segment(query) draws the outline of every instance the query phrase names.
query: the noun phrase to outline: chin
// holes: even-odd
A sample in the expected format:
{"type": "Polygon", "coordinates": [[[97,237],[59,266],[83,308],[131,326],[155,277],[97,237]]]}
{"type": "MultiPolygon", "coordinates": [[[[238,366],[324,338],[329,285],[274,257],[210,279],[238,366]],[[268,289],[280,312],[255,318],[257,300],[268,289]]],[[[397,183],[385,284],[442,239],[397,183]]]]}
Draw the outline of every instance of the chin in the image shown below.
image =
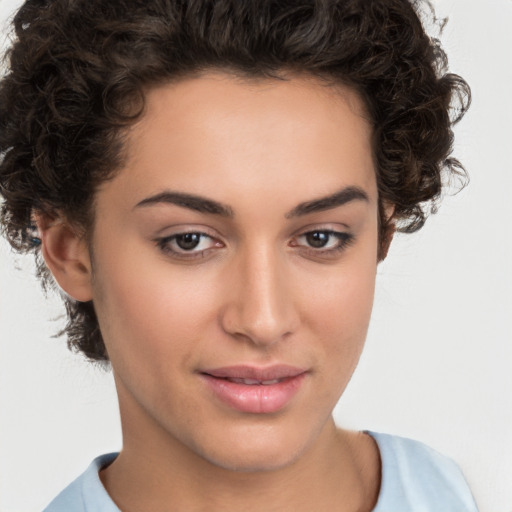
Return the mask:
{"type": "Polygon", "coordinates": [[[228,471],[244,473],[256,473],[277,471],[284,468],[292,465],[300,457],[300,453],[289,454],[285,454],[281,451],[277,453],[251,453],[243,452],[235,454],[232,453],[223,457],[220,454],[209,458],[209,462],[214,465],[228,471]]]}
{"type": "Polygon", "coordinates": [[[278,435],[274,432],[255,432],[250,436],[228,436],[229,442],[209,443],[209,446],[203,445],[202,449],[195,450],[197,454],[214,466],[230,471],[239,472],[265,472],[276,471],[292,465],[307,451],[310,444],[307,439],[291,435],[278,435]]]}

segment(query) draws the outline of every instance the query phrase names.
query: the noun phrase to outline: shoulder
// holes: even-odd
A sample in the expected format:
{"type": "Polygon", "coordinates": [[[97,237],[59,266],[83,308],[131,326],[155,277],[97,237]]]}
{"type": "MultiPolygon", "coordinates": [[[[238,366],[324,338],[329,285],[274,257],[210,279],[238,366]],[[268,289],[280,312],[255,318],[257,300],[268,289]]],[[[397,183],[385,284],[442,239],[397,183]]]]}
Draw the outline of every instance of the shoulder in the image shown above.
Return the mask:
{"type": "Polygon", "coordinates": [[[425,512],[478,512],[471,493],[459,468],[452,460],[442,455],[424,444],[414,440],[387,434],[368,432],[375,440],[379,448],[382,469],[381,478],[381,488],[378,501],[374,512],[406,512],[420,511],[425,512]]]}
{"type": "Polygon", "coordinates": [[[101,482],[98,474],[101,469],[112,462],[118,454],[116,453],[109,453],[96,458],[90,465],[87,470],[70,484],[45,508],[43,512],[119,512],[119,510],[115,505],[104,488],[101,482]]]}

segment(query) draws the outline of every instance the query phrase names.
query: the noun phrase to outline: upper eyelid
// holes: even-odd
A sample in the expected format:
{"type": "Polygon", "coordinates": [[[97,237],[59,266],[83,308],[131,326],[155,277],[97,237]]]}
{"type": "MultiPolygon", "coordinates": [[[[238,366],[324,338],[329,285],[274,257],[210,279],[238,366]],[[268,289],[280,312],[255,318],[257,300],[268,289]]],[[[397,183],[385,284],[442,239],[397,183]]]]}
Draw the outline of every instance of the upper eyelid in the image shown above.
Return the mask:
{"type": "MultiPolygon", "coordinates": [[[[339,231],[323,229],[319,229],[315,230],[309,230],[297,235],[292,238],[296,239],[307,235],[311,233],[319,232],[322,233],[326,233],[334,237],[342,243],[346,243],[350,240],[354,239],[354,235],[348,232],[344,231],[339,231]]],[[[321,251],[323,249],[321,248],[315,250],[321,251]]]]}
{"type": "Polygon", "coordinates": [[[327,223],[325,224],[313,224],[299,229],[295,231],[291,237],[292,238],[304,235],[313,232],[326,232],[342,234],[351,234],[352,231],[348,225],[344,224],[336,223],[327,223]]]}
{"type": "Polygon", "coordinates": [[[218,237],[213,236],[207,233],[200,231],[182,231],[164,236],[161,236],[155,239],[161,243],[163,242],[175,240],[177,237],[189,234],[197,234],[203,237],[205,237],[213,241],[213,242],[217,242],[219,241],[218,237]]]}
{"type": "Polygon", "coordinates": [[[319,230],[309,230],[301,233],[295,236],[294,238],[302,237],[308,235],[312,233],[324,233],[332,236],[337,237],[351,236],[351,234],[347,232],[343,231],[327,230],[326,229],[322,230],[318,229],[319,230]]]}
{"type": "MultiPolygon", "coordinates": [[[[177,236],[194,233],[202,235],[223,243],[230,237],[213,229],[203,225],[198,226],[192,225],[186,226],[168,226],[158,231],[153,238],[155,241],[158,240],[172,239],[177,236]]],[[[330,233],[334,235],[351,235],[351,230],[346,224],[332,223],[314,224],[306,226],[296,230],[288,236],[289,240],[315,232],[321,232],[330,233]]]]}
{"type": "Polygon", "coordinates": [[[167,226],[157,231],[154,236],[155,239],[160,239],[171,238],[175,236],[192,233],[196,233],[204,235],[216,239],[224,237],[218,231],[206,226],[202,225],[177,225],[175,226],[167,226]]]}
{"type": "MultiPolygon", "coordinates": [[[[215,223],[217,227],[212,227],[208,224],[204,224],[201,222],[191,222],[189,223],[185,221],[167,224],[155,231],[155,236],[166,236],[162,234],[169,232],[169,235],[193,232],[199,232],[207,234],[210,236],[217,236],[224,237],[227,235],[223,231],[222,226],[215,223]]],[[[328,231],[341,232],[345,230],[352,230],[350,224],[338,221],[326,221],[312,222],[306,225],[302,225],[291,232],[290,236],[298,236],[301,232],[316,231],[328,231]]],[[[226,226],[228,232],[240,233],[240,229],[234,225],[226,226]]]]}
{"type": "Polygon", "coordinates": [[[305,230],[303,230],[299,232],[295,235],[293,236],[300,236],[311,233],[318,232],[336,234],[343,234],[348,232],[348,230],[344,230],[328,227],[321,227],[317,228],[309,228],[305,230]]]}

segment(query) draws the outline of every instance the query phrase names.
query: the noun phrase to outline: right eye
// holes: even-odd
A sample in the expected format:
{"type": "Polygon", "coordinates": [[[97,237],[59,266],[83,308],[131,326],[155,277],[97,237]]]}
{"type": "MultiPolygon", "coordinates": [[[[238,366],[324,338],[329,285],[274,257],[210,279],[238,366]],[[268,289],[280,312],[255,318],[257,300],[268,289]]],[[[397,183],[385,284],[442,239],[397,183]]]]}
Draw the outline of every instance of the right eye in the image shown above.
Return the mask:
{"type": "Polygon", "coordinates": [[[164,253],[183,258],[203,257],[208,250],[218,247],[223,247],[222,243],[205,233],[192,231],[190,232],[179,233],[161,238],[156,241],[158,246],[164,253]]]}

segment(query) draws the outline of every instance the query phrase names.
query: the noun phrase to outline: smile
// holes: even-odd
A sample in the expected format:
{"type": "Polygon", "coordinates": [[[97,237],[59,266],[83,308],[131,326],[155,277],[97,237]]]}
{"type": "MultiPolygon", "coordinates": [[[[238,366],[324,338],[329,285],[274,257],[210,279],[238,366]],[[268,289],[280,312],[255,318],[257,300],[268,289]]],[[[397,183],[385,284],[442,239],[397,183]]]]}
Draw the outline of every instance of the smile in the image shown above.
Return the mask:
{"type": "Polygon", "coordinates": [[[307,374],[306,370],[285,365],[280,365],[267,368],[260,369],[249,366],[234,366],[205,371],[200,374],[203,381],[216,398],[231,408],[240,412],[256,414],[268,414],[277,412],[285,408],[299,391],[307,374]]]}

